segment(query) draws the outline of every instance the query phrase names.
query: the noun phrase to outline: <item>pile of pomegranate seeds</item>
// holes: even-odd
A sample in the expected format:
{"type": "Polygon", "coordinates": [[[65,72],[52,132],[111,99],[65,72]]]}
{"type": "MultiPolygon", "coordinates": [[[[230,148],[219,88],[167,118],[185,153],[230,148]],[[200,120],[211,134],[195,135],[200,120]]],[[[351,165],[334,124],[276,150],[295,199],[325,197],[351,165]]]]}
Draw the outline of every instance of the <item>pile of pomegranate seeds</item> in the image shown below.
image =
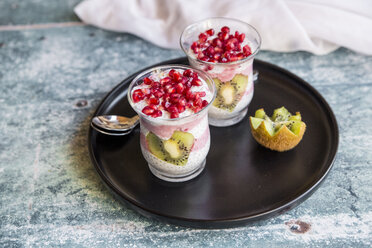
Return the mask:
{"type": "Polygon", "coordinates": [[[226,63],[236,61],[248,57],[252,53],[249,45],[241,46],[245,38],[245,34],[237,32],[236,30],[234,34],[230,33],[230,27],[224,26],[218,34],[214,36],[215,33],[213,29],[206,30],[204,33],[200,33],[198,41],[193,42],[191,46],[192,51],[196,54],[198,59],[204,61],[215,63],[226,63]]]}
{"type": "Polygon", "coordinates": [[[185,70],[182,75],[179,71],[173,69],[169,71],[168,75],[162,78],[158,81],[154,81],[148,77],[144,78],[143,84],[150,86],[148,87],[134,90],[132,94],[133,103],[136,103],[145,100],[148,105],[142,109],[143,113],[154,118],[160,117],[163,113],[162,110],[168,111],[171,119],[178,118],[180,113],[184,112],[186,109],[190,109],[195,113],[199,112],[203,108],[208,105],[208,101],[202,99],[202,97],[206,96],[206,92],[192,92],[191,89],[194,86],[201,86],[202,82],[199,78],[197,73],[190,69],[185,70]]]}

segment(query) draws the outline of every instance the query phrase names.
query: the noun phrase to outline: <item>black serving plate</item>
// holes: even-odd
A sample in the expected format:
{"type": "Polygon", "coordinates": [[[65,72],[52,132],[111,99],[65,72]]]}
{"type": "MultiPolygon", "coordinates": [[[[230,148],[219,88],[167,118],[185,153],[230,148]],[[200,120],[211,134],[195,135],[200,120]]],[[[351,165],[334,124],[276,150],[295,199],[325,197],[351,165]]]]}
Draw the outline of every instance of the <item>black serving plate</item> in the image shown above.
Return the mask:
{"type": "MultiPolygon", "coordinates": [[[[103,135],[90,128],[88,145],[93,164],[103,181],[116,196],[144,215],[180,225],[203,228],[222,228],[235,226],[278,215],[296,206],[306,199],[317,189],[332,167],[338,145],[338,127],[334,114],[322,96],[311,86],[300,78],[285,70],[269,63],[255,60],[254,66],[259,72],[259,81],[255,86],[255,92],[247,115],[253,115],[255,110],[262,107],[270,114],[277,107],[285,106],[292,112],[300,111],[308,127],[301,143],[291,151],[279,153],[266,149],[257,144],[251,134],[248,116],[240,123],[230,127],[211,127],[211,146],[205,170],[193,180],[182,183],[167,183],[152,175],[141,153],[139,131],[138,126],[129,136],[117,137],[103,135]]],[[[106,96],[98,107],[95,115],[113,114],[131,116],[136,113],[131,109],[126,97],[128,85],[138,72],[123,81],[106,96]]],[[[160,64],[187,64],[186,57],[168,61],[160,64]]]]}

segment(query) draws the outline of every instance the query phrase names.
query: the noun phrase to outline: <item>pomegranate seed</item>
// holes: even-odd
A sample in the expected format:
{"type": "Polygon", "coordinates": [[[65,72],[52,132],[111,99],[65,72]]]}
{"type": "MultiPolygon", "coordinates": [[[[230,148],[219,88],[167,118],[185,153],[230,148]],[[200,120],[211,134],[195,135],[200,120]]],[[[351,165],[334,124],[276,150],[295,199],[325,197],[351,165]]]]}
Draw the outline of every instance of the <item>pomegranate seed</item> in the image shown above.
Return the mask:
{"type": "Polygon", "coordinates": [[[206,56],[202,53],[199,53],[197,57],[200,61],[202,59],[206,56]]]}
{"type": "Polygon", "coordinates": [[[188,69],[183,72],[183,76],[187,77],[191,77],[193,73],[193,70],[189,69],[188,69]]]}
{"type": "Polygon", "coordinates": [[[180,99],[181,95],[176,93],[174,94],[172,94],[170,98],[171,102],[174,103],[178,103],[178,102],[180,99]]]}
{"type": "Polygon", "coordinates": [[[157,106],[153,104],[150,104],[147,106],[154,110],[157,110],[157,106]]]}
{"type": "Polygon", "coordinates": [[[201,86],[202,84],[201,80],[197,78],[194,78],[191,83],[193,86],[201,86]]]}
{"type": "Polygon", "coordinates": [[[234,51],[241,51],[241,45],[239,44],[238,43],[235,47],[234,51]]]}
{"type": "Polygon", "coordinates": [[[168,74],[170,78],[173,78],[173,76],[176,71],[177,70],[171,69],[168,74]]]}
{"type": "Polygon", "coordinates": [[[231,54],[232,53],[226,52],[222,55],[224,59],[225,58],[228,60],[230,60],[231,54]]]}
{"type": "Polygon", "coordinates": [[[240,53],[236,54],[236,55],[238,59],[239,60],[244,58],[245,57],[243,53],[240,53]]]}
{"type": "MultiPolygon", "coordinates": [[[[210,58],[209,61],[209,62],[213,63],[217,63],[218,61],[218,60],[214,58],[210,58]]],[[[209,65],[206,67],[209,68],[209,65]]],[[[209,70],[211,70],[210,68],[209,70]]],[[[213,69],[213,68],[212,67],[212,69],[213,69]]]]}
{"type": "Polygon", "coordinates": [[[173,77],[172,77],[175,82],[180,82],[181,78],[182,80],[182,74],[181,76],[180,72],[177,71],[173,73],[173,77]]]}
{"type": "Polygon", "coordinates": [[[135,103],[136,103],[144,99],[145,95],[143,94],[142,90],[138,89],[134,91],[132,95],[133,101],[135,103]]]}
{"type": "Polygon", "coordinates": [[[176,106],[172,105],[167,108],[168,112],[173,113],[178,113],[178,108],[176,106]]]}
{"type": "Polygon", "coordinates": [[[201,50],[200,48],[196,48],[192,50],[194,51],[193,52],[196,54],[197,54],[202,51],[201,50]]]}
{"type": "Polygon", "coordinates": [[[221,59],[221,54],[220,53],[216,53],[213,58],[218,61],[219,61],[220,57],[221,59]]]}
{"type": "Polygon", "coordinates": [[[161,79],[160,80],[160,84],[163,85],[168,83],[171,82],[171,78],[169,77],[165,77],[161,79]]]}
{"type": "Polygon", "coordinates": [[[237,31],[235,31],[234,37],[237,38],[239,37],[240,33],[237,31]]]}
{"type": "Polygon", "coordinates": [[[199,94],[195,93],[194,96],[194,100],[196,100],[200,99],[200,98],[199,94]]]}
{"type": "Polygon", "coordinates": [[[182,106],[186,106],[187,101],[186,100],[185,98],[181,97],[179,100],[178,104],[182,106]]]}
{"type": "Polygon", "coordinates": [[[203,108],[208,105],[208,101],[207,100],[203,100],[202,102],[202,106],[203,108]]]}
{"type": "Polygon", "coordinates": [[[215,52],[215,50],[213,46],[209,46],[207,49],[207,52],[208,54],[213,56],[215,52]]]}
{"type": "Polygon", "coordinates": [[[221,28],[221,32],[228,33],[230,33],[230,28],[226,26],[225,26],[221,28]]]}
{"type": "Polygon", "coordinates": [[[204,50],[205,49],[210,45],[208,42],[204,42],[206,43],[201,43],[200,46],[200,48],[204,50]]]}
{"type": "Polygon", "coordinates": [[[228,61],[226,58],[222,57],[219,59],[220,64],[221,63],[227,63],[228,61]]]}
{"type": "Polygon", "coordinates": [[[193,42],[191,46],[191,49],[195,50],[193,49],[198,48],[199,48],[199,44],[197,42],[193,42]]]}
{"type": "Polygon", "coordinates": [[[224,50],[220,47],[214,47],[214,52],[217,53],[222,53],[223,51],[224,50]]]}
{"type": "Polygon", "coordinates": [[[142,111],[144,114],[149,115],[153,114],[155,110],[149,106],[147,106],[143,108],[142,111]]]}
{"type": "Polygon", "coordinates": [[[195,97],[195,93],[194,95],[191,91],[185,95],[186,99],[189,100],[193,100],[195,97]]]}
{"type": "Polygon", "coordinates": [[[147,77],[145,77],[144,80],[143,80],[146,85],[151,85],[153,81],[151,79],[147,77]]]}
{"type": "Polygon", "coordinates": [[[207,39],[208,38],[206,34],[205,33],[201,33],[199,36],[199,41],[200,43],[204,43],[207,39]]]}
{"type": "Polygon", "coordinates": [[[226,42],[225,49],[229,51],[234,50],[235,46],[233,43],[227,43],[226,42]]]}
{"type": "Polygon", "coordinates": [[[219,38],[214,38],[212,41],[212,45],[215,47],[222,47],[223,43],[219,38]]]}
{"type": "Polygon", "coordinates": [[[229,50],[234,50],[236,45],[238,42],[236,38],[231,38],[233,39],[229,39],[226,43],[225,45],[225,49],[231,51],[229,50]]]}
{"type": "Polygon", "coordinates": [[[133,94],[144,95],[142,90],[140,89],[138,89],[134,91],[133,94]]]}
{"type": "Polygon", "coordinates": [[[220,32],[218,35],[218,38],[222,41],[224,41],[228,39],[229,38],[229,34],[224,32],[220,32]]]}
{"type": "Polygon", "coordinates": [[[197,107],[201,107],[202,105],[202,100],[199,98],[197,99],[193,102],[193,106],[197,107]]]}
{"type": "Polygon", "coordinates": [[[177,104],[177,108],[179,113],[180,113],[184,112],[186,108],[184,108],[186,107],[180,104],[177,104]]]}
{"type": "Polygon", "coordinates": [[[162,105],[164,108],[164,109],[168,109],[171,105],[169,102],[165,101],[164,102],[163,100],[162,105]]]}
{"type": "MultiPolygon", "coordinates": [[[[208,65],[206,69],[206,71],[212,70],[214,67],[213,65],[208,65]]],[[[219,62],[217,60],[213,60],[213,63],[219,62]]],[[[210,62],[212,62],[211,60],[210,62]]]]}
{"type": "Polygon", "coordinates": [[[245,38],[245,34],[243,33],[242,33],[237,37],[235,37],[239,40],[238,41],[242,43],[243,42],[245,38]]]}
{"type": "Polygon", "coordinates": [[[152,97],[148,99],[148,103],[150,104],[157,105],[159,104],[159,100],[156,98],[152,97]]]}
{"type": "Polygon", "coordinates": [[[251,55],[251,48],[248,46],[250,45],[246,45],[243,47],[243,51],[244,55],[248,56],[251,55]]]}
{"type": "Polygon", "coordinates": [[[179,113],[172,112],[170,115],[171,120],[172,119],[177,118],[179,117],[179,113]]]}
{"type": "Polygon", "coordinates": [[[238,57],[234,54],[233,53],[230,57],[230,61],[233,62],[238,60],[238,57]]]}
{"type": "Polygon", "coordinates": [[[137,94],[133,94],[132,97],[134,103],[136,103],[144,99],[137,94]]]}
{"type": "Polygon", "coordinates": [[[174,85],[168,84],[163,87],[166,93],[167,93],[171,94],[176,92],[175,88],[172,86],[174,85]]]}
{"type": "Polygon", "coordinates": [[[193,78],[198,78],[198,73],[197,72],[193,72],[192,77],[193,78]]]}
{"type": "Polygon", "coordinates": [[[185,87],[184,86],[182,83],[178,83],[176,86],[176,92],[179,93],[183,93],[185,87]]]}
{"type": "Polygon", "coordinates": [[[156,118],[162,116],[162,111],[158,110],[155,110],[153,114],[151,114],[151,117],[156,118]]]}
{"type": "Polygon", "coordinates": [[[182,76],[180,82],[181,84],[185,85],[189,80],[189,78],[187,77],[182,76]]]}
{"type": "Polygon", "coordinates": [[[153,94],[155,98],[161,98],[162,97],[164,93],[158,90],[159,91],[155,91],[153,94]]]}
{"type": "Polygon", "coordinates": [[[214,29],[210,29],[205,32],[208,36],[210,36],[214,35],[214,29]]]}
{"type": "Polygon", "coordinates": [[[200,112],[199,111],[203,108],[200,107],[195,107],[194,109],[194,113],[200,112]]]}

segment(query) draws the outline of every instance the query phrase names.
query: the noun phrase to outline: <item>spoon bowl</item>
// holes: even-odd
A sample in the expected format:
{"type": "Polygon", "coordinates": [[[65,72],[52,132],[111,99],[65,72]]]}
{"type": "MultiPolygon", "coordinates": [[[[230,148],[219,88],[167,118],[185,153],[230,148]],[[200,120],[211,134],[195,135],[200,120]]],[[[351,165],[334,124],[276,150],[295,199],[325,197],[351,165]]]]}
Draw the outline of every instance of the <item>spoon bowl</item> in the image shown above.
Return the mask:
{"type": "Polygon", "coordinates": [[[130,133],[135,127],[139,122],[139,116],[137,115],[133,117],[129,118],[129,117],[113,115],[104,115],[100,116],[96,116],[92,119],[91,124],[91,125],[95,130],[104,134],[113,135],[125,135],[130,133]]]}

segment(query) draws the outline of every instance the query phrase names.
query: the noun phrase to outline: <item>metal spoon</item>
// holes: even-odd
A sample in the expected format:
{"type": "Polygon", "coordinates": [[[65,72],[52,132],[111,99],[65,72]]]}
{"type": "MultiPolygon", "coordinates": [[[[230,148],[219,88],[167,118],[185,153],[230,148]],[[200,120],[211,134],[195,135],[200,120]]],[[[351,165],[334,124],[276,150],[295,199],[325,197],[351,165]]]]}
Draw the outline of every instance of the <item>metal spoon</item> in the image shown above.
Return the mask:
{"type": "Polygon", "coordinates": [[[114,135],[118,136],[125,135],[129,134],[135,127],[139,122],[139,116],[137,115],[131,118],[126,117],[122,116],[112,115],[105,115],[101,116],[96,116],[92,119],[91,124],[92,127],[97,131],[104,134],[110,135],[114,135]]]}

